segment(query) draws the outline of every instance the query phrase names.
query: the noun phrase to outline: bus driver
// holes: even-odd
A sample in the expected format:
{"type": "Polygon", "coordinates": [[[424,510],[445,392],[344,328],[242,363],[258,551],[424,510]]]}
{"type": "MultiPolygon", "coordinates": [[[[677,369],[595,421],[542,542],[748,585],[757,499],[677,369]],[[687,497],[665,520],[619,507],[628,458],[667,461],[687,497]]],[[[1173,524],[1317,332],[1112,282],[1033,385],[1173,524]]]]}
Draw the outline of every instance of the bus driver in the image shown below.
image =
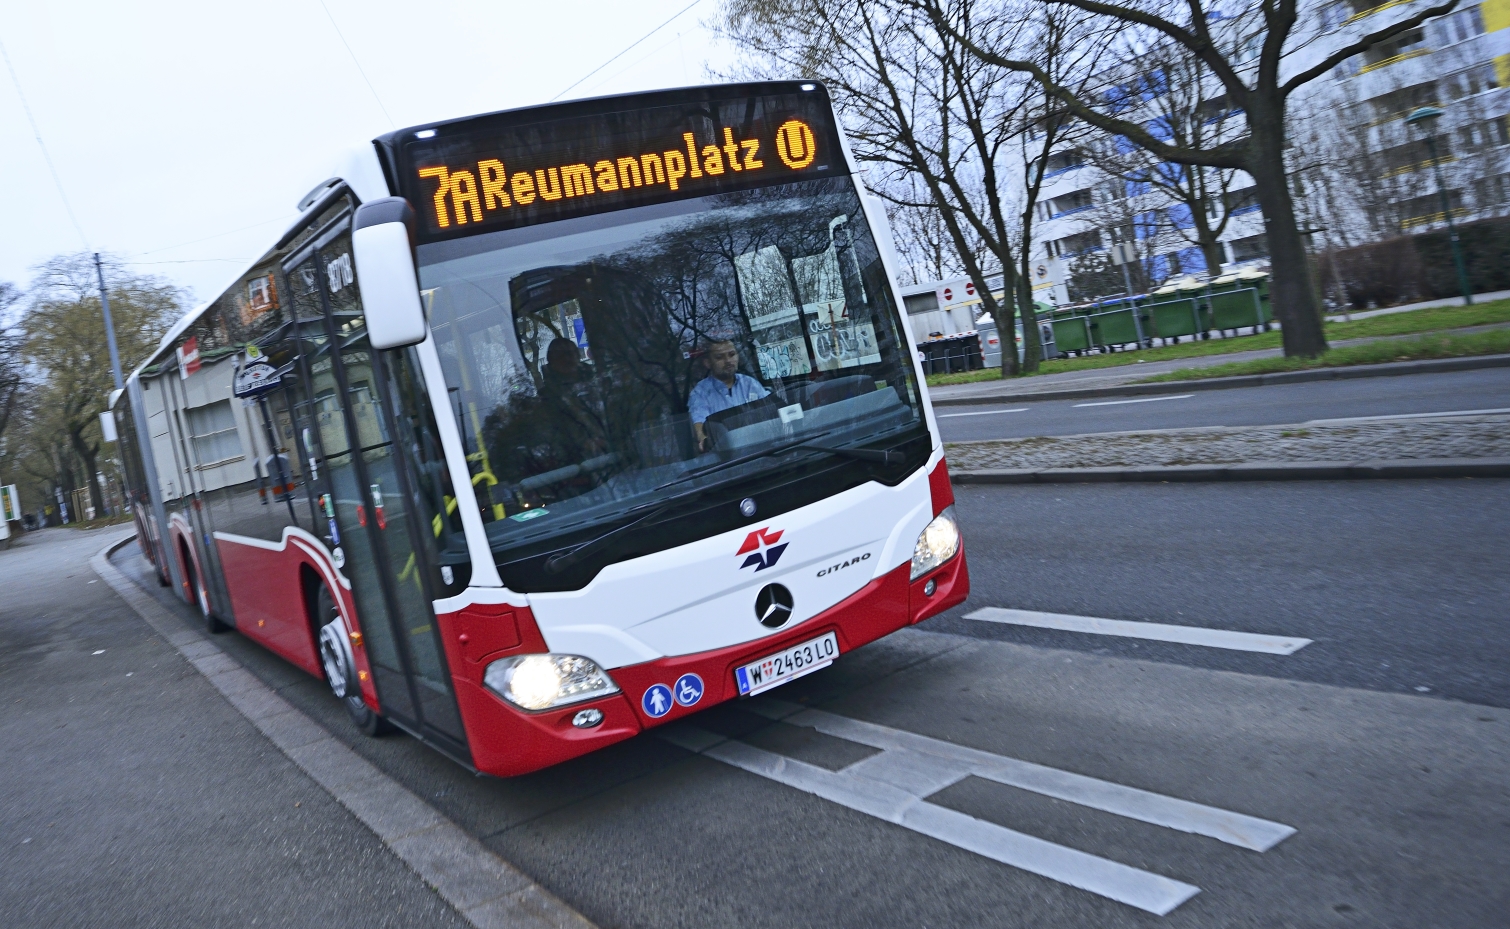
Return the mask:
{"type": "Polygon", "coordinates": [[[732,340],[724,339],[706,343],[705,354],[711,373],[694,386],[688,397],[688,409],[695,433],[699,452],[707,451],[712,443],[705,431],[705,421],[713,414],[767,397],[771,392],[755,379],[738,372],[739,356],[737,347],[732,340]]]}

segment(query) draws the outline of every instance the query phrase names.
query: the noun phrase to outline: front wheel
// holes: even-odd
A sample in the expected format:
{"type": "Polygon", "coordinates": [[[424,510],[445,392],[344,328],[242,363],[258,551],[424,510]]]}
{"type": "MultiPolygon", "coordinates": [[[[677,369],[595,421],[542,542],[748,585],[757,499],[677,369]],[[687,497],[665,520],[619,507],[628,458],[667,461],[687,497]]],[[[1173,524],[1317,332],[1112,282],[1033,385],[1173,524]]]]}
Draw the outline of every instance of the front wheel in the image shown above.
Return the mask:
{"type": "Polygon", "coordinates": [[[193,560],[185,546],[181,553],[185,573],[186,593],[192,603],[198,607],[208,632],[212,634],[218,634],[228,631],[231,627],[214,615],[206,591],[198,574],[193,560]]]}
{"type": "Polygon", "coordinates": [[[316,594],[316,621],[321,623],[318,641],[321,661],[327,681],[334,695],[340,699],[353,723],[359,730],[370,736],[378,736],[392,730],[392,725],[367,705],[361,693],[347,630],[334,601],[327,588],[321,583],[316,594]]]}

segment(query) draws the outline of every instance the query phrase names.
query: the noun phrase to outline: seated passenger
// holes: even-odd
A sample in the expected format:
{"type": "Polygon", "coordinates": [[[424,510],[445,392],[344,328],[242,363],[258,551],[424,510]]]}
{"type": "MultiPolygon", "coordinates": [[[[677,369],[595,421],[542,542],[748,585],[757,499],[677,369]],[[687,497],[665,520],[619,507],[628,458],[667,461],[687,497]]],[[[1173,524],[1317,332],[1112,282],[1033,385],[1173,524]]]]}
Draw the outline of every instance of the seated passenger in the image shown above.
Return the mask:
{"type": "Polygon", "coordinates": [[[771,392],[757,380],[738,372],[739,356],[737,347],[732,340],[721,340],[708,343],[704,352],[711,373],[695,385],[688,396],[688,409],[695,433],[699,452],[709,450],[712,441],[705,432],[705,421],[713,414],[767,397],[771,392]]]}
{"type": "Polygon", "coordinates": [[[575,342],[565,337],[557,337],[550,342],[547,348],[546,357],[547,364],[542,367],[543,391],[549,393],[561,393],[570,392],[570,387],[589,379],[580,362],[579,349],[575,342]]]}
{"type": "Polygon", "coordinates": [[[545,420],[542,424],[557,454],[568,463],[578,463],[605,453],[608,444],[601,399],[596,387],[590,366],[581,362],[579,348],[570,338],[558,337],[549,344],[546,355],[547,364],[542,367],[542,383],[540,394],[545,420]]]}

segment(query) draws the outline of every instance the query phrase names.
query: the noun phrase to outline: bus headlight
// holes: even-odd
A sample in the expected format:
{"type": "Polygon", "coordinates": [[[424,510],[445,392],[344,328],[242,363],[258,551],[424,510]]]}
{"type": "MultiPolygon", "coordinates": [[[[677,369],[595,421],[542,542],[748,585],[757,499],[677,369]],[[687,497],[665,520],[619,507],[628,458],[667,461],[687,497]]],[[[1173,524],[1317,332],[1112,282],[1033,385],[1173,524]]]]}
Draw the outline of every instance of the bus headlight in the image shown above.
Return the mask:
{"type": "Polygon", "coordinates": [[[534,711],[543,710],[617,693],[619,689],[609,676],[591,660],[580,656],[549,654],[534,654],[501,659],[490,664],[484,675],[484,684],[500,696],[523,709],[534,711]]]}
{"type": "Polygon", "coordinates": [[[960,535],[954,516],[954,506],[949,506],[937,515],[924,529],[917,540],[911,564],[910,580],[915,580],[952,558],[959,551],[960,535]]]}

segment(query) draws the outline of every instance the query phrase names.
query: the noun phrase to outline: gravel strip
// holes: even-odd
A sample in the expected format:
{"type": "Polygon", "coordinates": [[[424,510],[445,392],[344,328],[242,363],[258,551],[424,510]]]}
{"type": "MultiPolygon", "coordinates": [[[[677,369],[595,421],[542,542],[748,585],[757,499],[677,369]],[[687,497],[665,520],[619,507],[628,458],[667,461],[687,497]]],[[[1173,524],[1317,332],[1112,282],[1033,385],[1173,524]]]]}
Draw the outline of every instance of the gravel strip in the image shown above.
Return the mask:
{"type": "Polygon", "coordinates": [[[948,443],[946,451],[951,470],[1131,467],[1258,462],[1355,461],[1382,459],[1460,459],[1510,456],[1510,417],[1478,417],[1443,420],[1386,421],[1349,424],[1207,428],[948,443]]]}

